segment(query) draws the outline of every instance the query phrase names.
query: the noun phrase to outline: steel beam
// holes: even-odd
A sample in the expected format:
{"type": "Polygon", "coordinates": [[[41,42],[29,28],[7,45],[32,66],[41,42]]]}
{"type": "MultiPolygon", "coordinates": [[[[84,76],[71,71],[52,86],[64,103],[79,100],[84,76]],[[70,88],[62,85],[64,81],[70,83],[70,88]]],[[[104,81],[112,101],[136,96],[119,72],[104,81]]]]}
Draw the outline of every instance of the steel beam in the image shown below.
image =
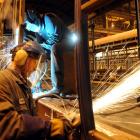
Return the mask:
{"type": "Polygon", "coordinates": [[[84,15],[84,12],[81,16],[81,4],[80,0],[75,0],[75,27],[77,30],[77,31],[81,36],[79,43],[77,43],[75,53],[76,51],[76,76],[77,80],[76,82],[77,86],[77,90],[79,97],[79,104],[81,120],[81,139],[84,140],[90,140],[89,131],[95,129],[94,119],[93,115],[92,104],[91,94],[90,83],[89,66],[88,57],[88,36],[87,15],[84,15]]]}
{"type": "Polygon", "coordinates": [[[138,54],[140,60],[140,20],[139,15],[140,17],[139,12],[139,0],[135,0],[135,5],[136,13],[137,27],[137,31],[138,45],[138,54]]]}

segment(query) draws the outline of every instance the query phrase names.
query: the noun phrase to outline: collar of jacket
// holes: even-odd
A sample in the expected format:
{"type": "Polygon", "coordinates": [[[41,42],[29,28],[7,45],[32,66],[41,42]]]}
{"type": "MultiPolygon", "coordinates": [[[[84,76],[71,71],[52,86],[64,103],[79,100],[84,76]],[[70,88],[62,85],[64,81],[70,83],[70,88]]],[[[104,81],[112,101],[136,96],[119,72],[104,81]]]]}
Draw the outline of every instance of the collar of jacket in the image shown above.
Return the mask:
{"type": "Polygon", "coordinates": [[[32,85],[30,81],[25,79],[22,75],[15,70],[8,68],[6,69],[8,70],[14,74],[15,81],[19,84],[23,85],[27,85],[27,86],[31,87],[31,85],[32,85]]]}

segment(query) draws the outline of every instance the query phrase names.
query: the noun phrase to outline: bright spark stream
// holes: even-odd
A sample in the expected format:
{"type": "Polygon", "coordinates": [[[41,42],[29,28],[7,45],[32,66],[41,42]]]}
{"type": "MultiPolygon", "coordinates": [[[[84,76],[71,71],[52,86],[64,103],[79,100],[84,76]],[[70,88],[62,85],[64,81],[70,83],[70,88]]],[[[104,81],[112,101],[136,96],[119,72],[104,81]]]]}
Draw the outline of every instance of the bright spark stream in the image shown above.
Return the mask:
{"type": "Polygon", "coordinates": [[[93,109],[95,114],[101,113],[102,112],[106,112],[107,109],[112,107],[112,109],[114,108],[111,106],[115,105],[114,106],[118,104],[128,100],[129,99],[137,98],[139,96],[140,92],[140,64],[129,74],[128,75],[128,76],[123,79],[122,80],[122,81],[118,83],[115,87],[106,94],[103,96],[99,98],[94,100],[93,103],[93,109]]]}

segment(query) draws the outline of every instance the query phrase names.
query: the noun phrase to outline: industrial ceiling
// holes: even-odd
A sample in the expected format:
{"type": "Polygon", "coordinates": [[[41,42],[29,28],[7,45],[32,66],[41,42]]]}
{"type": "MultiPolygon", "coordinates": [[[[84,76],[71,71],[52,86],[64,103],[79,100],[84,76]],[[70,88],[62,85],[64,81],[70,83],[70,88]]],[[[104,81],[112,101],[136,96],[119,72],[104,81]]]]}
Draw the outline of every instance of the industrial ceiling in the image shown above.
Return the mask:
{"type": "MultiPolygon", "coordinates": [[[[74,22],[74,0],[41,0],[26,0],[25,5],[26,9],[33,9],[41,13],[49,12],[53,12],[58,15],[58,16],[62,18],[63,22],[64,20],[67,25],[68,25],[74,22]]],[[[81,9],[86,11],[90,14],[96,13],[93,15],[99,15],[104,12],[106,12],[112,9],[120,4],[124,3],[131,0],[107,0],[109,1],[103,0],[82,0],[81,3],[82,4],[81,9]]]]}
{"type": "Polygon", "coordinates": [[[66,24],[71,24],[73,22],[74,18],[74,0],[58,0],[60,1],[56,0],[26,0],[26,4],[25,2],[26,9],[33,9],[41,13],[50,12],[52,12],[56,14],[64,20],[66,24]]]}

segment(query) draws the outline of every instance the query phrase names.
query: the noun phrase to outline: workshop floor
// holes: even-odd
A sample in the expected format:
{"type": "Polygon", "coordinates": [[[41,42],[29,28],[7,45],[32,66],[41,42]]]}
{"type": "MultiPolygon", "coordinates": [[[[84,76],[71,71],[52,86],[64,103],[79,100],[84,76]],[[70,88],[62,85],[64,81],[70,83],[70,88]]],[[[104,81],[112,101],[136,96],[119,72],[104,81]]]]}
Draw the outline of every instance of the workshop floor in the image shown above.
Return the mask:
{"type": "MultiPolygon", "coordinates": [[[[95,116],[95,120],[97,127],[99,122],[99,124],[102,124],[101,127],[107,129],[111,127],[110,132],[112,132],[111,134],[114,140],[116,140],[116,138],[119,138],[119,140],[140,140],[140,107],[137,107],[133,109],[128,111],[116,114],[105,116],[95,116]]],[[[98,127],[97,128],[98,130],[98,127]]]]}

